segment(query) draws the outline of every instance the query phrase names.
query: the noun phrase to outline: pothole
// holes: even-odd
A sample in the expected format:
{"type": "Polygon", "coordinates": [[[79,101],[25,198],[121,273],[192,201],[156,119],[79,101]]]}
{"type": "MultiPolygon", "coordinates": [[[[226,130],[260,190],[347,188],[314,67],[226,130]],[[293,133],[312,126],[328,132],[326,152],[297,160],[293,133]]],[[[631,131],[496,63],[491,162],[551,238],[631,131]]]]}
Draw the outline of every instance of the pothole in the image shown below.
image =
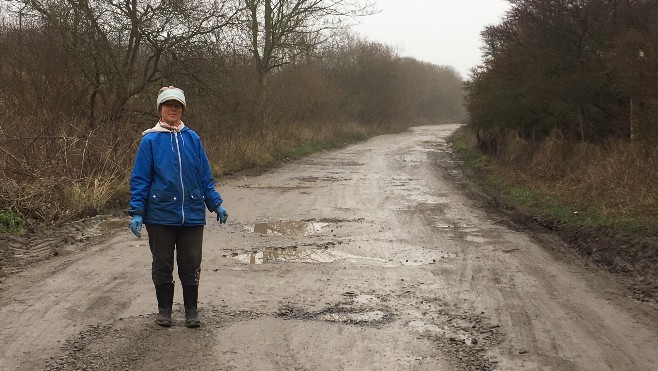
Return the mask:
{"type": "Polygon", "coordinates": [[[437,248],[421,257],[417,256],[404,256],[387,259],[356,255],[337,250],[331,248],[336,244],[332,242],[326,242],[322,243],[304,244],[281,247],[270,247],[255,249],[249,252],[235,252],[223,255],[224,258],[231,258],[240,263],[247,264],[297,263],[332,263],[338,261],[345,261],[350,263],[388,268],[392,268],[408,266],[420,266],[437,264],[443,259],[456,258],[455,254],[441,250],[437,248]]]}
{"type": "Polygon", "coordinates": [[[285,319],[312,320],[338,323],[363,326],[381,326],[393,322],[394,316],[383,308],[381,309],[352,307],[348,307],[340,305],[330,307],[318,312],[310,312],[298,307],[291,305],[285,305],[279,309],[277,316],[285,319]]]}
{"type": "Polygon", "coordinates": [[[358,256],[345,253],[340,251],[330,250],[326,247],[314,248],[310,249],[306,248],[275,248],[253,251],[249,253],[237,254],[232,257],[239,262],[250,264],[287,263],[330,263],[339,260],[348,260],[353,262],[362,261],[369,261],[381,264],[389,262],[381,259],[358,256]]]}
{"type": "Polygon", "coordinates": [[[379,322],[383,321],[387,314],[381,311],[375,310],[373,311],[359,312],[353,313],[347,312],[339,313],[327,313],[320,315],[318,319],[325,321],[334,322],[340,322],[345,323],[356,324],[369,323],[378,321],[379,322]]]}
{"type": "Polygon", "coordinates": [[[318,234],[322,232],[323,228],[327,227],[329,223],[309,221],[289,221],[283,220],[279,221],[266,223],[258,223],[253,226],[253,230],[251,232],[267,235],[301,236],[306,236],[314,234],[318,234]]]}
{"type": "Polygon", "coordinates": [[[124,228],[127,228],[129,223],[128,224],[126,220],[120,219],[122,220],[107,220],[100,223],[99,228],[102,233],[124,228]]]}

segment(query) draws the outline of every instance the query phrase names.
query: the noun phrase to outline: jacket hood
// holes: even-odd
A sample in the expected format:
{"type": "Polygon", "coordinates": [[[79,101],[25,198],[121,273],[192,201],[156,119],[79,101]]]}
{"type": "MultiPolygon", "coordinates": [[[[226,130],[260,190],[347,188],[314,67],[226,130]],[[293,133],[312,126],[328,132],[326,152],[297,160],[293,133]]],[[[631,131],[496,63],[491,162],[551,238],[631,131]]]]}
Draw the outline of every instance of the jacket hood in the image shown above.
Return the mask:
{"type": "Polygon", "coordinates": [[[173,130],[171,130],[161,125],[161,122],[159,122],[152,128],[146,130],[142,132],[142,135],[145,135],[149,133],[156,132],[173,133],[180,132],[186,129],[188,129],[187,128],[183,122],[181,120],[181,125],[173,130]]]}

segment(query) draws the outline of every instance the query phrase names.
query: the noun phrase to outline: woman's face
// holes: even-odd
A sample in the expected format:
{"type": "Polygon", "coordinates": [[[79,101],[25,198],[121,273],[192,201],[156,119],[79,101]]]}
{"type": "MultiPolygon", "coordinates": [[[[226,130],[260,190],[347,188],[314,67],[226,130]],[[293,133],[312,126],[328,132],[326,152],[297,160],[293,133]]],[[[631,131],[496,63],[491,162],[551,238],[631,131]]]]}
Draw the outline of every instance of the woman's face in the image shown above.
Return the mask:
{"type": "Polygon", "coordinates": [[[175,100],[170,100],[162,103],[160,112],[162,121],[170,125],[176,124],[180,121],[183,111],[183,105],[179,102],[175,100]]]}

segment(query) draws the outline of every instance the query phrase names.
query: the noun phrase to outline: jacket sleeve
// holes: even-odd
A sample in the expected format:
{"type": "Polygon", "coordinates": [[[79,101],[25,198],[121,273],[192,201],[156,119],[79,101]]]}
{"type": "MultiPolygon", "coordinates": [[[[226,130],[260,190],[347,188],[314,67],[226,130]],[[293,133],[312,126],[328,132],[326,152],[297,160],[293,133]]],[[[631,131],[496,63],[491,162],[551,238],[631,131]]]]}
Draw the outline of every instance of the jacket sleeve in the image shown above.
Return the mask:
{"type": "Polygon", "coordinates": [[[146,204],[150,188],[153,178],[153,157],[151,147],[151,141],[142,138],[135,160],[130,180],[130,189],[131,195],[129,215],[145,215],[146,204]]]}
{"type": "Polygon", "coordinates": [[[219,193],[215,189],[215,183],[208,158],[200,139],[199,140],[199,158],[201,163],[199,164],[200,174],[200,178],[204,188],[203,189],[207,208],[211,211],[215,211],[220,206],[223,201],[219,193]]]}

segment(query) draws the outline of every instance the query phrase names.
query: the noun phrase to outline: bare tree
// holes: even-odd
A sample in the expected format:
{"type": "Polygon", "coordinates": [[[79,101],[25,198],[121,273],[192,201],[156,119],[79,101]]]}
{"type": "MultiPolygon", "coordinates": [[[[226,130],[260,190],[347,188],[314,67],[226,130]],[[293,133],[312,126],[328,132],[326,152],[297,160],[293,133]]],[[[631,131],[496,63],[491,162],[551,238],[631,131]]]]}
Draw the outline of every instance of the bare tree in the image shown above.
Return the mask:
{"type": "Polygon", "coordinates": [[[99,103],[108,110],[111,119],[116,119],[122,115],[128,101],[149,86],[167,77],[167,72],[162,69],[163,60],[176,60],[177,54],[202,42],[204,38],[212,38],[217,31],[227,26],[235,14],[235,10],[231,8],[228,0],[85,0],[21,0],[46,26],[53,28],[63,36],[65,46],[79,61],[78,65],[90,87],[89,96],[89,118],[92,125],[96,120],[99,103]]]}
{"type": "Polygon", "coordinates": [[[244,4],[246,30],[249,37],[249,45],[261,84],[266,84],[266,76],[271,70],[288,63],[297,56],[324,42],[328,36],[327,31],[338,28],[344,18],[370,14],[370,4],[354,0],[241,0],[244,4]]]}
{"type": "Polygon", "coordinates": [[[261,111],[263,122],[268,122],[267,105],[267,77],[272,70],[290,63],[302,54],[309,52],[329,38],[333,30],[341,29],[347,18],[371,14],[371,6],[368,2],[359,0],[240,0],[244,6],[241,18],[244,34],[248,39],[248,49],[252,55],[260,89],[257,109],[261,111]]]}

